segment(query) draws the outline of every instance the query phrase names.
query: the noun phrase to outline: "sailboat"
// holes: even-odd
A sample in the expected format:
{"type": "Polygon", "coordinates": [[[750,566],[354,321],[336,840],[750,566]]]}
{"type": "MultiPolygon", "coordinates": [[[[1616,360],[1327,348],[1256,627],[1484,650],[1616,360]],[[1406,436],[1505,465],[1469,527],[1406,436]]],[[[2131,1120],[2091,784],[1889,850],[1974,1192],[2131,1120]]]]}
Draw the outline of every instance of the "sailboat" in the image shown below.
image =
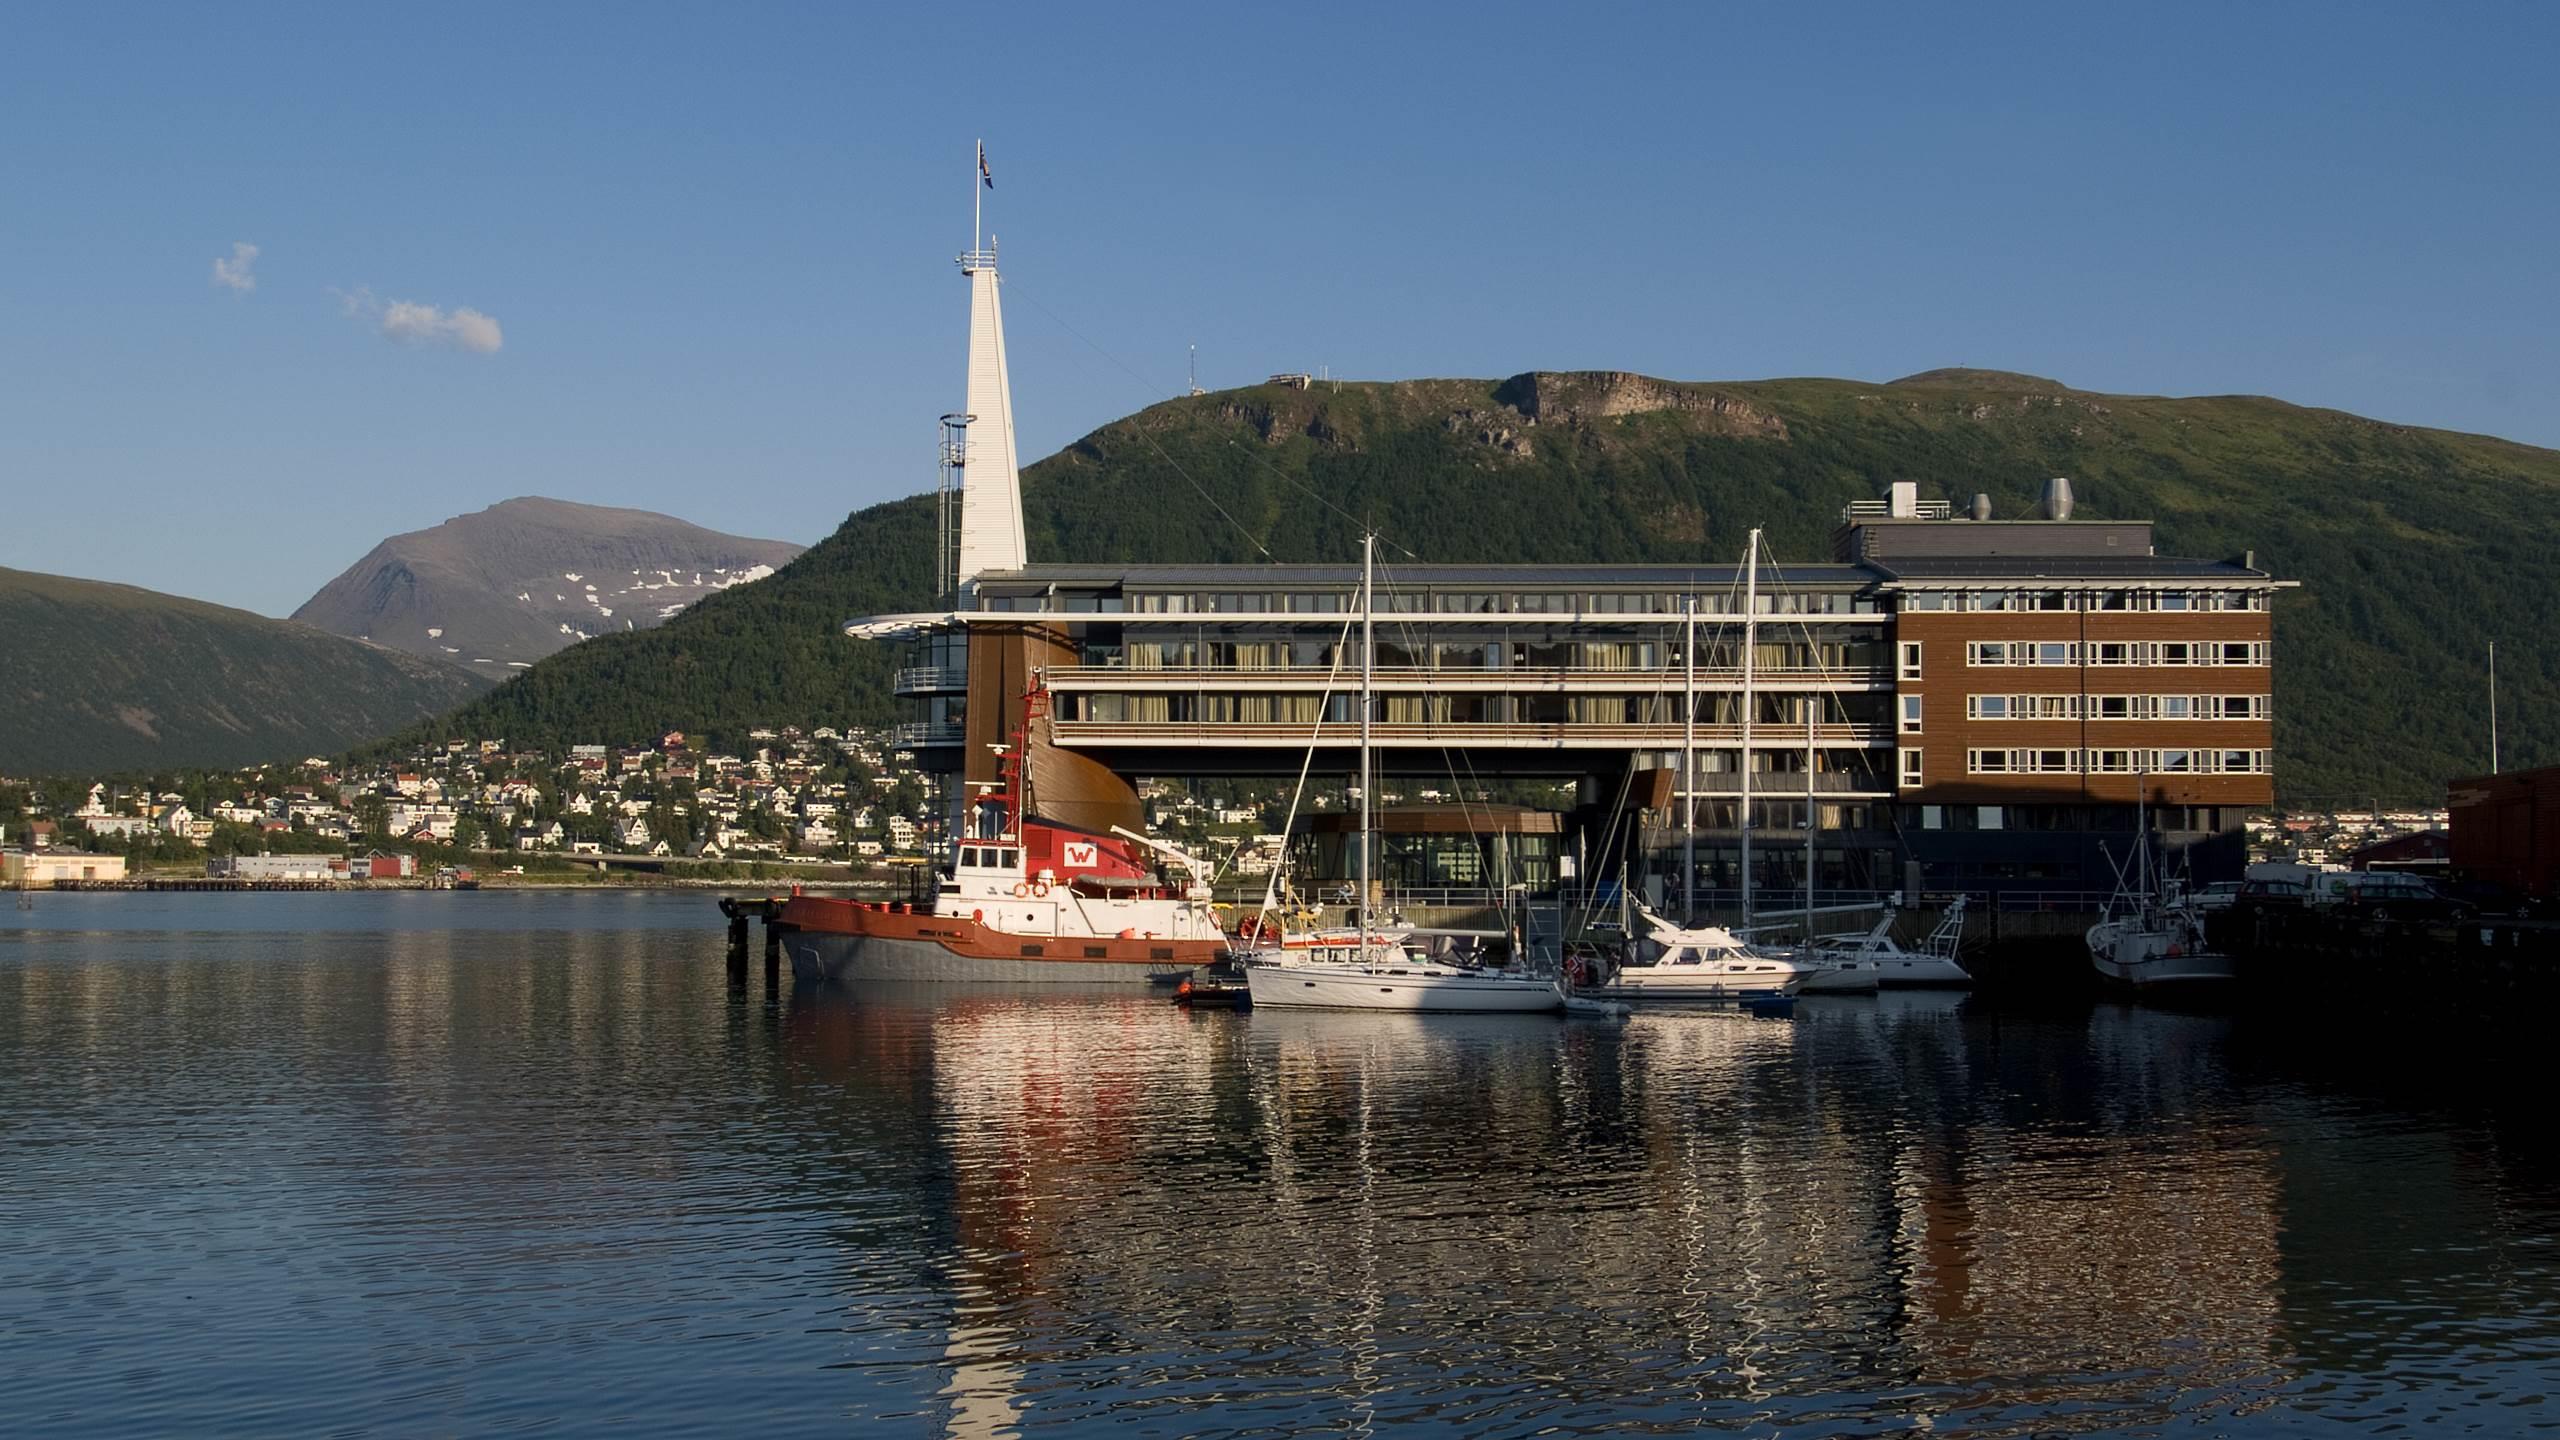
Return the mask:
{"type": "Polygon", "coordinates": [[[1370,922],[1373,781],[1370,732],[1374,675],[1374,536],[1364,536],[1360,608],[1362,669],[1360,691],[1358,893],[1351,930],[1292,939],[1258,928],[1253,946],[1240,948],[1253,1007],[1449,1012],[1552,1012],[1566,1009],[1566,992],[1555,976],[1532,974],[1516,956],[1509,967],[1474,967],[1429,957],[1402,926],[1383,930],[1370,922]]]}
{"type": "Polygon", "coordinates": [[[1904,949],[1891,936],[1895,918],[1888,912],[1870,931],[1817,937],[1808,948],[1811,956],[1837,956],[1871,975],[1880,987],[1967,987],[1974,979],[1956,958],[1963,937],[1965,898],[1959,895],[1945,910],[1934,928],[1911,949],[1904,949]]]}
{"type": "Polygon", "coordinates": [[[2141,994],[2169,989],[2204,990],[2222,987],[2237,978],[2233,960],[2208,942],[2202,914],[2167,876],[2153,872],[2146,812],[2147,776],[2138,776],[2136,850],[2119,873],[2119,888],[2085,937],[2094,966],[2103,982],[2141,994]]]}
{"type": "MultiPolygon", "coordinates": [[[[1803,974],[1796,988],[1805,993],[1873,993],[1878,987],[1873,969],[1858,957],[1821,952],[1811,945],[1813,884],[1818,811],[1814,787],[1815,714],[1810,697],[1806,702],[1806,765],[1805,944],[1785,953],[1766,947],[1754,953],[1784,959],[1803,974]]],[[[1741,760],[1739,769],[1743,912],[1751,917],[1754,879],[1751,864],[1751,792],[1753,727],[1757,717],[1758,562],[1762,547],[1762,531],[1751,530],[1745,564],[1744,622],[1742,639],[1741,760]]]]}

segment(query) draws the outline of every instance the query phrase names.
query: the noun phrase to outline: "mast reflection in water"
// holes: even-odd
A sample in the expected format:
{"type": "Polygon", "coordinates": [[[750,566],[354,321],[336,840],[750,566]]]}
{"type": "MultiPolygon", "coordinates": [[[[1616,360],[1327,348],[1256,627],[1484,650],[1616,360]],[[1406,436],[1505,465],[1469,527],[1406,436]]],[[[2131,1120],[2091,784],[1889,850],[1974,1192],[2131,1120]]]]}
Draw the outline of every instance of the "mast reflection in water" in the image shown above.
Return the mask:
{"type": "Polygon", "coordinates": [[[221,896],[119,909],[130,897],[63,897],[0,937],[0,1332],[12,1433],[588,1428],[982,1434],[1366,1431],[1396,1425],[1478,1436],[1603,1426],[1773,1434],[2336,1433],[2382,1421],[2512,1434],[2536,1424],[2560,1377],[2554,1154],[2528,1098],[2475,1036],[2410,1024],[2350,1037],[2289,1016],[2199,1017],[2117,1007],[2020,1015],[1941,995],[1803,1001],[1793,1022],[1699,1013],[1602,1026],[1531,1017],[1183,1013],[1146,994],[917,988],[783,994],[725,987],[696,900],[221,896]]]}

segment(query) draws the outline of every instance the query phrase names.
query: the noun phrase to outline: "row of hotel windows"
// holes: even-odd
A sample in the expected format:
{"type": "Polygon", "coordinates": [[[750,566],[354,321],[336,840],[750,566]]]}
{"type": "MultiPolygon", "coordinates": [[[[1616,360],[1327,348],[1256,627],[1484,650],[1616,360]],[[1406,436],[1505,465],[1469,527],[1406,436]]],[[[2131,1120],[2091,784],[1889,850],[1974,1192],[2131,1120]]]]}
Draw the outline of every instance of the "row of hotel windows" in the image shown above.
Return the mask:
{"type": "MultiPolygon", "coordinates": [[[[2270,696],[2263,694],[2173,695],[2109,695],[2037,694],[2029,695],[1967,695],[1965,716],[1969,721],[2184,720],[2265,720],[2270,718],[2270,696]]],[[[1922,730],[1923,696],[1900,696],[1900,732],[1917,734],[1922,730]]]]}
{"type": "MultiPolygon", "coordinates": [[[[1968,749],[1965,773],[1977,776],[2032,775],[2272,774],[2271,752],[2264,749],[1968,749]]],[[[1922,750],[1906,747],[1899,752],[1899,782],[1904,789],[1919,786],[1927,779],[1922,750]]]]}
{"type": "MultiPolygon", "coordinates": [[[[2166,667],[2197,666],[2264,666],[2269,662],[2267,641],[2112,641],[2090,642],[2056,641],[1978,641],[1967,643],[1966,664],[1977,667],[2018,666],[2073,667],[2082,664],[2084,651],[2087,665],[2166,667]]],[[[1903,654],[1904,678],[1916,678],[1916,653],[1908,647],[1903,654]]]]}
{"type": "Polygon", "coordinates": [[[2168,612],[2263,611],[2268,608],[2268,595],[2263,592],[2214,590],[2200,592],[2131,590],[2076,591],[1910,591],[1900,597],[1899,609],[1904,612],[1927,611],[2005,612],[2016,611],[2168,612]]]}
{"type": "MultiPolygon", "coordinates": [[[[1581,641],[1437,634],[1428,629],[1417,635],[1377,639],[1376,665],[1387,668],[1456,671],[1548,670],[1677,671],[1685,666],[1677,645],[1654,641],[1581,641]]],[[[1139,671],[1201,669],[1328,671],[1338,663],[1351,669],[1358,665],[1358,643],[1337,644],[1333,636],[1259,640],[1131,640],[1122,645],[1085,645],[1079,658],[1085,666],[1139,671]]],[[[1882,649],[1873,642],[1777,640],[1754,643],[1750,655],[1757,670],[1871,671],[1882,662],[1882,649]]],[[[1742,646],[1730,643],[1699,645],[1699,668],[1732,671],[1742,665],[1742,646]]]]}

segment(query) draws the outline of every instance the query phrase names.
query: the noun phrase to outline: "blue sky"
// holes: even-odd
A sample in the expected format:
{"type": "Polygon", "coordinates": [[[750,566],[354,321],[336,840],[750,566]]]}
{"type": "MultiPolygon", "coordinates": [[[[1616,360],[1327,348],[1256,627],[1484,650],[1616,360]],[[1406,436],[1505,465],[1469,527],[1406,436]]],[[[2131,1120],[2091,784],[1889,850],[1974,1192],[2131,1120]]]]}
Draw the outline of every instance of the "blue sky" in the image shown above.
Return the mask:
{"type": "Polygon", "coordinates": [[[1211,388],[1294,368],[1376,379],[1609,366],[1686,379],[1896,375],[1952,363],[2023,370],[2111,392],[2249,393],[2560,446],[2560,200],[2550,148],[2560,131],[2560,7],[1591,6],[546,6],[51,6],[13,13],[0,75],[0,565],[112,578],[282,615],[382,537],[523,493],[642,506],[737,532],[814,542],[854,507],[931,486],[934,422],[961,394],[971,141],[988,140],[1025,462],[1180,387],[1189,343],[1211,388]],[[215,278],[240,242],[258,247],[243,289],[215,278]]]}

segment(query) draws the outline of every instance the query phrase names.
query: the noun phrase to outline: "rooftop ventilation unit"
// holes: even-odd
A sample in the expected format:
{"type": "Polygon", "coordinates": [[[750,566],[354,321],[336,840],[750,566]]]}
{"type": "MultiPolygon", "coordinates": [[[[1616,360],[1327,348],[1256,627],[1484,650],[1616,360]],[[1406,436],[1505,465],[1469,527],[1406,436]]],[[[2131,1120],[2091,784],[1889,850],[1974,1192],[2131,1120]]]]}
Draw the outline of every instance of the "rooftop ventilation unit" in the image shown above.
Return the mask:
{"type": "Polygon", "coordinates": [[[2043,490],[2042,507],[2043,518],[2055,521],[2068,520],[2072,514],[2073,500],[2071,484],[2067,477],[2053,477],[2046,482],[2043,490]]]}

